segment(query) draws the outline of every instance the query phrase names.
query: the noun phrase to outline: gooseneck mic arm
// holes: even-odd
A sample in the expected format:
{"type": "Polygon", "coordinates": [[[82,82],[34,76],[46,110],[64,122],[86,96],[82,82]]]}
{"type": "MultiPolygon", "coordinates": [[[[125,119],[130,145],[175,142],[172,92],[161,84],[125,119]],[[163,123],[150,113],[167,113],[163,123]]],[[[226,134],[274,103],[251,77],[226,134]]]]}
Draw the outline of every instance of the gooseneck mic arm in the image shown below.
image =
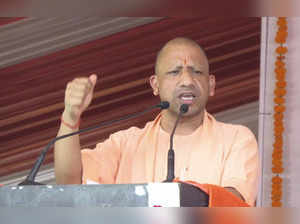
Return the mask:
{"type": "Polygon", "coordinates": [[[144,114],[157,108],[163,109],[167,109],[169,107],[169,103],[166,101],[162,101],[161,103],[154,106],[152,106],[143,111],[128,115],[118,119],[101,123],[101,124],[90,127],[74,132],[54,138],[48,144],[42,151],[40,155],[36,161],[32,169],[29,174],[24,181],[17,185],[40,185],[42,184],[34,181],[37,174],[41,165],[43,162],[47,153],[52,145],[57,141],[71,136],[86,132],[102,127],[106,126],[111,125],[118,122],[131,119],[139,116],[144,114]]]}
{"type": "Polygon", "coordinates": [[[189,106],[186,104],[182,104],[180,108],[180,111],[176,121],[173,129],[171,133],[170,140],[170,147],[168,153],[168,162],[167,179],[163,182],[171,182],[174,180],[175,176],[174,168],[175,160],[175,155],[173,147],[173,139],[175,132],[176,129],[179,121],[183,114],[187,112],[189,106]]]}

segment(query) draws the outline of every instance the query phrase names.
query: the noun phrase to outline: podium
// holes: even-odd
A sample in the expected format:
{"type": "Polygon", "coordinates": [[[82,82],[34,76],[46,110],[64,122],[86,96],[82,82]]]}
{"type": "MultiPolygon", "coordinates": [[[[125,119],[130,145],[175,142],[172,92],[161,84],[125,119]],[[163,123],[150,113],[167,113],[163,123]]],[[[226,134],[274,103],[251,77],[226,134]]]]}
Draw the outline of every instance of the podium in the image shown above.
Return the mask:
{"type": "Polygon", "coordinates": [[[208,207],[208,195],[200,189],[188,184],[178,183],[149,183],[147,184],[133,184],[77,185],[52,185],[30,186],[8,186],[0,187],[0,207],[58,207],[70,207],[74,208],[79,207],[99,207],[103,208],[110,207],[208,207]]]}

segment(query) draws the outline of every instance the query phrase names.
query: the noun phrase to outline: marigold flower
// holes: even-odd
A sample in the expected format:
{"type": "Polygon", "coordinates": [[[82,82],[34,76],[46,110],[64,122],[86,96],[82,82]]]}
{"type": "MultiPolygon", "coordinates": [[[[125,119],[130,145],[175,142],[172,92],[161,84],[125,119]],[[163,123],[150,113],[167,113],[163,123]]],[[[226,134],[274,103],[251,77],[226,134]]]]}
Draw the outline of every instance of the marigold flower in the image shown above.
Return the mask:
{"type": "Polygon", "coordinates": [[[273,153],[272,158],[278,160],[282,160],[282,154],[274,154],[273,153]]]}
{"type": "MultiPolygon", "coordinates": [[[[274,129],[274,135],[275,137],[282,136],[282,135],[281,131],[280,133],[277,133],[274,129]]],[[[279,148],[278,147],[278,149],[279,149],[279,148]]]]}
{"type": "Polygon", "coordinates": [[[283,113],[281,112],[275,112],[273,116],[275,120],[282,120],[284,117],[283,113]]]}
{"type": "Polygon", "coordinates": [[[272,172],[278,174],[282,173],[284,169],[281,167],[273,167],[272,170],[272,172]]]}
{"type": "Polygon", "coordinates": [[[287,36],[287,25],[282,25],[284,26],[281,26],[278,28],[277,35],[282,36],[287,36]]]}
{"type": "MultiPolygon", "coordinates": [[[[282,186],[282,182],[278,181],[277,181],[273,183],[272,181],[272,188],[280,188],[282,186]]],[[[278,176],[277,174],[276,176],[278,176]]]]}
{"type": "Polygon", "coordinates": [[[276,76],[276,80],[280,82],[284,82],[285,81],[285,77],[286,75],[287,74],[283,73],[278,74],[277,72],[276,76]]]}
{"type": "Polygon", "coordinates": [[[273,201],[272,203],[272,207],[281,207],[282,205],[283,204],[279,201],[273,201]]]}
{"type": "Polygon", "coordinates": [[[273,152],[272,155],[273,160],[274,159],[278,159],[281,160],[282,158],[282,152],[273,152]]]}
{"type": "Polygon", "coordinates": [[[278,154],[283,153],[283,144],[277,144],[273,143],[276,145],[273,145],[273,153],[276,154],[274,153],[278,154]]]}
{"type": "Polygon", "coordinates": [[[277,47],[276,49],[276,53],[281,54],[286,54],[287,52],[287,47],[279,46],[281,47],[277,47]]]}
{"type": "Polygon", "coordinates": [[[283,153],[283,150],[281,146],[280,148],[276,148],[272,151],[275,153],[283,153]]]}
{"type": "Polygon", "coordinates": [[[275,190],[273,191],[272,191],[271,195],[272,195],[271,199],[274,201],[280,201],[280,200],[282,197],[282,191],[280,190],[275,190]]]}
{"type": "Polygon", "coordinates": [[[285,110],[285,106],[281,105],[278,105],[274,106],[274,108],[275,112],[280,113],[284,112],[285,110]]]}
{"type": "Polygon", "coordinates": [[[283,67],[276,67],[278,68],[274,68],[276,69],[274,70],[276,74],[285,74],[286,73],[286,69],[283,67]]]}
{"type": "Polygon", "coordinates": [[[277,21],[277,25],[280,27],[286,25],[287,25],[287,21],[286,18],[282,17],[279,17],[277,21]]]}
{"type": "MultiPolygon", "coordinates": [[[[283,147],[275,147],[277,148],[273,148],[273,153],[282,153],[283,151],[283,147]]],[[[282,136],[281,134],[280,136],[282,136]]],[[[276,135],[275,137],[277,137],[276,135]]]]}
{"type": "Polygon", "coordinates": [[[288,34],[285,30],[281,30],[281,32],[277,32],[276,36],[275,37],[275,42],[281,44],[282,44],[286,43],[286,39],[288,34]]]}
{"type": "Polygon", "coordinates": [[[273,189],[272,192],[272,194],[281,196],[282,194],[282,190],[273,189]]]}
{"type": "Polygon", "coordinates": [[[282,178],[279,176],[275,176],[273,177],[272,178],[272,182],[275,183],[282,183],[282,178]]]}
{"type": "Polygon", "coordinates": [[[273,150],[272,157],[274,157],[274,158],[278,156],[282,156],[283,152],[282,147],[278,148],[276,148],[273,150]]]}
{"type": "Polygon", "coordinates": [[[282,184],[280,183],[275,183],[277,184],[272,184],[272,186],[275,185],[273,186],[277,186],[276,187],[272,189],[271,193],[275,195],[276,194],[280,195],[281,193],[282,195],[282,184]]]}
{"type": "Polygon", "coordinates": [[[275,127],[274,130],[275,133],[283,133],[284,131],[284,127],[275,127]]]}
{"type": "Polygon", "coordinates": [[[283,120],[276,120],[273,122],[274,126],[275,127],[283,127],[283,120]]]}
{"type": "Polygon", "coordinates": [[[275,141],[273,145],[274,148],[282,148],[283,144],[283,142],[281,141],[275,141]]]}
{"type": "Polygon", "coordinates": [[[275,41],[276,43],[283,44],[286,42],[286,38],[282,37],[276,36],[275,41]]]}
{"type": "Polygon", "coordinates": [[[282,161],[277,159],[273,159],[272,161],[273,167],[282,167],[283,163],[282,161]]]}
{"type": "MultiPolygon", "coordinates": [[[[283,137],[281,136],[277,136],[276,135],[275,140],[283,141],[283,137]]],[[[283,122],[282,120],[281,122],[283,122]]]]}
{"type": "MultiPolygon", "coordinates": [[[[281,119],[282,120],[277,120],[275,119],[273,123],[275,127],[276,126],[283,126],[283,120],[281,119]]],[[[278,138],[277,140],[279,140],[278,138]]],[[[282,140],[281,138],[280,140],[282,140]]]]}
{"type": "Polygon", "coordinates": [[[271,198],[273,202],[278,201],[280,201],[282,198],[282,194],[272,194],[271,198]]]}
{"type": "Polygon", "coordinates": [[[272,155],[282,155],[283,151],[282,148],[276,148],[275,150],[274,148],[272,155]]]}
{"type": "Polygon", "coordinates": [[[276,84],[277,87],[280,88],[285,88],[286,86],[286,82],[284,81],[277,81],[276,84]]]}
{"type": "Polygon", "coordinates": [[[276,88],[274,91],[274,95],[276,95],[278,97],[285,96],[286,94],[286,90],[283,88],[276,88]]]}
{"type": "Polygon", "coordinates": [[[283,61],[279,60],[278,59],[275,63],[276,66],[279,67],[284,67],[285,65],[285,63],[283,61]]]}
{"type": "Polygon", "coordinates": [[[285,99],[281,97],[275,97],[274,100],[275,103],[278,104],[284,104],[285,103],[285,99]]]}

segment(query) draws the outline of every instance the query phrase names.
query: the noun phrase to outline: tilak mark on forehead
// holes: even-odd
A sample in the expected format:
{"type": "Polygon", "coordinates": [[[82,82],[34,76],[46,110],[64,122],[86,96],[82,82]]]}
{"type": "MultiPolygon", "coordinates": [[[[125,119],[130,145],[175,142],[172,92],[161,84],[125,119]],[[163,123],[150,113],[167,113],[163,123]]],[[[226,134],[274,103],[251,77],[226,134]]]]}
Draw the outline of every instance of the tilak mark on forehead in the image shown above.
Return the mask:
{"type": "Polygon", "coordinates": [[[187,58],[184,58],[184,65],[188,64],[187,63],[187,58]]]}
{"type": "Polygon", "coordinates": [[[185,56],[185,58],[183,58],[183,65],[187,65],[189,59],[188,56],[185,56]]]}

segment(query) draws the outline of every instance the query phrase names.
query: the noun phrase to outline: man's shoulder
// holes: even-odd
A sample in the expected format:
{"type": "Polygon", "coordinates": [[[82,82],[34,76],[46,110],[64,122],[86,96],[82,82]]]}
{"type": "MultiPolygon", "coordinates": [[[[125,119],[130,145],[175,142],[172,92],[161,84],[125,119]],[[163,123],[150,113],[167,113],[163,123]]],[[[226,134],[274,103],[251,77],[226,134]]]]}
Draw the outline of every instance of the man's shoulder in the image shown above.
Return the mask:
{"type": "Polygon", "coordinates": [[[255,136],[253,132],[247,127],[243,125],[239,124],[235,124],[226,122],[218,121],[214,120],[214,135],[218,141],[218,142],[223,144],[223,149],[226,154],[232,152],[232,150],[237,149],[242,153],[253,153],[257,152],[257,141],[255,136]]]}
{"type": "Polygon", "coordinates": [[[237,134],[240,138],[241,136],[248,137],[255,138],[255,137],[252,131],[246,126],[239,124],[235,124],[227,122],[225,122],[214,119],[215,127],[216,125],[216,130],[221,131],[222,131],[224,135],[232,135],[236,136],[237,134]]]}

